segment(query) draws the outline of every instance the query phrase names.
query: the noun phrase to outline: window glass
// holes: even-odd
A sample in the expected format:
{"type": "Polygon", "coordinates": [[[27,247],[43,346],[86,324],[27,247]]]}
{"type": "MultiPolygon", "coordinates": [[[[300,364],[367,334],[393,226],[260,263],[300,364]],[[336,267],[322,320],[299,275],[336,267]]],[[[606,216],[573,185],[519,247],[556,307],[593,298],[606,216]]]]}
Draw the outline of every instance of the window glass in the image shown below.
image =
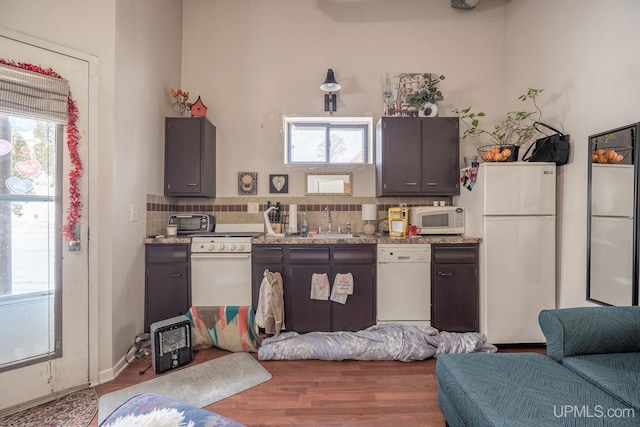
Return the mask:
{"type": "Polygon", "coordinates": [[[371,155],[372,119],[368,117],[346,118],[315,118],[291,117],[285,119],[285,164],[366,164],[371,163],[371,155]]]}
{"type": "Polygon", "coordinates": [[[6,345],[14,350],[0,356],[0,367],[55,352],[54,326],[54,313],[61,308],[55,306],[55,294],[61,290],[61,272],[60,235],[62,211],[60,192],[61,186],[60,157],[63,126],[42,120],[0,115],[0,243],[0,319],[11,318],[28,329],[28,333],[13,333],[3,337],[6,345]]]}

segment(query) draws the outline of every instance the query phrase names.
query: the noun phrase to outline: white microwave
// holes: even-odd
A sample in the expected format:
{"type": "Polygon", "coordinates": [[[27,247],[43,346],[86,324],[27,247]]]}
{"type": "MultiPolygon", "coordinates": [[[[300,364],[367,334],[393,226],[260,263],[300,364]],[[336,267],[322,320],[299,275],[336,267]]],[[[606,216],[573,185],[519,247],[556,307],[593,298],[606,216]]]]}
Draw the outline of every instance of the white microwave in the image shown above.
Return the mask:
{"type": "Polygon", "coordinates": [[[452,206],[420,206],[409,208],[409,224],[416,225],[419,229],[416,234],[429,235],[464,234],[465,230],[465,225],[464,208],[452,206]]]}

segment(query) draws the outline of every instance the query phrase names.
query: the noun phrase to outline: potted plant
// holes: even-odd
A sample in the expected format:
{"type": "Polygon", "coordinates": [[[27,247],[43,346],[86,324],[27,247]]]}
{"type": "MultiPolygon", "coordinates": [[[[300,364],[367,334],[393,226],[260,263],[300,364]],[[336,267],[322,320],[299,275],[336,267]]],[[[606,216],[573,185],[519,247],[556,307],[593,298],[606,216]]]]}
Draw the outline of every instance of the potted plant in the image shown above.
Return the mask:
{"type": "Polygon", "coordinates": [[[437,87],[439,82],[445,79],[445,75],[437,75],[426,73],[424,76],[424,81],[421,88],[417,91],[412,93],[407,96],[407,103],[417,109],[419,115],[425,117],[436,117],[438,112],[437,102],[442,101],[444,98],[442,92],[437,87]]]}
{"type": "Polygon", "coordinates": [[[492,145],[478,147],[478,151],[484,161],[517,161],[519,147],[533,140],[538,131],[535,127],[535,123],[540,121],[542,116],[541,110],[537,104],[536,99],[545,89],[529,88],[525,94],[519,96],[518,100],[525,102],[530,101],[536,111],[509,111],[505,118],[490,131],[480,128],[480,118],[487,115],[482,112],[475,113],[471,111],[471,107],[452,110],[467,127],[460,140],[464,140],[469,137],[487,135],[492,145]]]}

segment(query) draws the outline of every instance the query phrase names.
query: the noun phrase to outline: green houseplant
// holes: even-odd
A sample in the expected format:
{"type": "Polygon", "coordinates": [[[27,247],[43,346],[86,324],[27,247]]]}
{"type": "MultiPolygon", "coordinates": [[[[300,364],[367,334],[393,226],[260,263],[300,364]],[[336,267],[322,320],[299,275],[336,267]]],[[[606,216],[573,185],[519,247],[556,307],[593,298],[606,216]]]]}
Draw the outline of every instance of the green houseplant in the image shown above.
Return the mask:
{"type": "Polygon", "coordinates": [[[442,92],[437,87],[438,83],[445,79],[445,75],[437,75],[426,73],[428,74],[424,74],[424,81],[422,87],[418,90],[408,95],[406,100],[409,105],[416,108],[418,111],[426,116],[437,116],[437,102],[442,101],[444,98],[442,92]]]}
{"type": "Polygon", "coordinates": [[[452,110],[467,127],[460,140],[464,140],[469,137],[486,135],[494,146],[484,146],[477,149],[484,161],[503,161],[515,155],[517,161],[517,153],[519,147],[533,140],[538,131],[535,127],[535,123],[541,120],[542,112],[535,100],[545,89],[529,88],[526,93],[519,96],[518,100],[525,102],[530,101],[533,106],[534,111],[510,111],[501,122],[496,124],[491,131],[480,128],[480,118],[487,116],[484,112],[473,112],[470,107],[452,110]],[[508,153],[508,157],[491,155],[485,153],[508,153]]]}

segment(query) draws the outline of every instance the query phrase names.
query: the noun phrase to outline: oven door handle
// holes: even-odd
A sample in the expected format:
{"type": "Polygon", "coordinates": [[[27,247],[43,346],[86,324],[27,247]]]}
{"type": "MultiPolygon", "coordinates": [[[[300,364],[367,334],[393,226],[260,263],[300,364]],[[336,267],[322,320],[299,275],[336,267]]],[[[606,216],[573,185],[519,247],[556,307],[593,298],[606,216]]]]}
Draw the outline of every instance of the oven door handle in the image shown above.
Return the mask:
{"type": "Polygon", "coordinates": [[[194,260],[229,259],[251,259],[251,253],[191,253],[191,259],[194,260]]]}

